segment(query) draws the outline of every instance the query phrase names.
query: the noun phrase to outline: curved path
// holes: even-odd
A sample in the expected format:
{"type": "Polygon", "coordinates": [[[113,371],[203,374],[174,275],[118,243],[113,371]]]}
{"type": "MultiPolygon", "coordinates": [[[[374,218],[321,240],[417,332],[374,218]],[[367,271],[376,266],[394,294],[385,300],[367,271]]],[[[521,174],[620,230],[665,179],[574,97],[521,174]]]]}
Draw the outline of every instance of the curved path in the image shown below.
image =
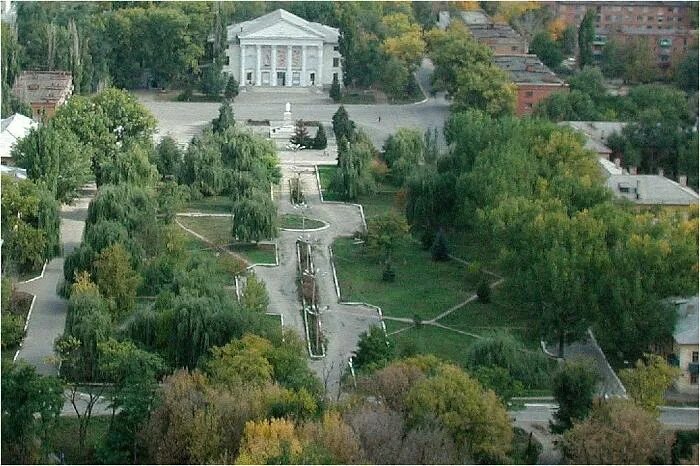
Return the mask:
{"type": "MultiPolygon", "coordinates": [[[[47,265],[43,277],[32,281],[17,284],[17,289],[31,294],[36,297],[27,328],[27,332],[22,345],[16,357],[17,360],[22,360],[35,367],[38,373],[44,375],[57,375],[58,371],[56,364],[52,361],[54,340],[64,331],[66,315],[66,301],[57,294],[57,286],[63,279],[63,256],[52,259],[47,265]]],[[[62,205],[60,231],[64,256],[72,252],[81,242],[86,218],[88,205],[96,190],[94,184],[84,187],[80,196],[70,205],[62,205]]]]}

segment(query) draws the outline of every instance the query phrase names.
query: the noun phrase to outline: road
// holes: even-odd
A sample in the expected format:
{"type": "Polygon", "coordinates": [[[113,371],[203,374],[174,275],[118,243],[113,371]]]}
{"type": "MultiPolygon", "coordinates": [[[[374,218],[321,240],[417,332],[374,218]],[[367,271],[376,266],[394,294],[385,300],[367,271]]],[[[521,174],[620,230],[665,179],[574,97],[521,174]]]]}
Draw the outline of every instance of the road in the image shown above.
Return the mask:
{"type": "MultiPolygon", "coordinates": [[[[668,428],[682,430],[687,430],[698,429],[699,424],[698,419],[700,412],[699,408],[693,407],[676,407],[662,406],[660,412],[659,420],[668,428]]],[[[556,410],[558,406],[554,403],[525,403],[525,409],[511,412],[511,414],[516,420],[516,422],[547,423],[552,419],[552,415],[556,410]]]]}

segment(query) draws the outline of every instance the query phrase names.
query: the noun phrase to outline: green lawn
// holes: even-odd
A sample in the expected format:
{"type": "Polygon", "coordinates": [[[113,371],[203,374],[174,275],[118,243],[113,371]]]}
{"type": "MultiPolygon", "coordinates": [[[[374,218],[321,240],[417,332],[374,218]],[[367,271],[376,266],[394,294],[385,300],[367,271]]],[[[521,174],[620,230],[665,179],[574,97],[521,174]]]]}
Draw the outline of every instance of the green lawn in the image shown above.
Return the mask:
{"type": "MultiPolygon", "coordinates": [[[[387,183],[379,183],[376,192],[372,194],[361,195],[354,203],[362,204],[366,219],[382,214],[389,212],[391,210],[399,211],[395,200],[398,189],[387,183]]],[[[324,200],[329,201],[336,201],[340,200],[337,195],[328,189],[334,171],[337,168],[333,166],[318,166],[319,177],[323,194],[324,200]]]]}
{"type": "Polygon", "coordinates": [[[59,455],[64,453],[64,464],[96,464],[95,451],[96,447],[102,443],[108,431],[110,416],[97,416],[92,418],[88,427],[85,451],[81,452],[79,448],[78,437],[79,425],[77,417],[70,416],[63,416],[58,419],[56,427],[51,432],[47,441],[49,450],[59,455]]]}
{"type": "Polygon", "coordinates": [[[417,244],[408,241],[398,247],[393,256],[393,262],[396,273],[396,281],[392,283],[383,282],[381,278],[383,267],[380,261],[365,255],[363,245],[354,245],[351,239],[342,238],[335,241],[333,245],[335,264],[343,300],[367,302],[381,307],[385,315],[411,318],[416,314],[425,320],[433,317],[468,298],[476,287],[476,283],[463,265],[455,261],[443,262],[432,262],[429,252],[421,250],[417,244]]]}
{"type": "Polygon", "coordinates": [[[478,261],[482,267],[493,272],[498,273],[497,261],[499,252],[498,250],[467,233],[456,231],[447,231],[447,237],[450,248],[450,253],[455,256],[470,262],[474,261],[478,261]]]}
{"type": "Polygon", "coordinates": [[[295,214],[285,214],[279,217],[279,227],[289,229],[315,229],[323,227],[325,223],[319,220],[314,219],[295,214]]]}
{"type": "Polygon", "coordinates": [[[245,258],[249,262],[252,264],[275,264],[275,252],[274,248],[270,249],[264,249],[254,244],[235,244],[228,247],[228,249],[237,253],[245,258]]]}
{"type": "Polygon", "coordinates": [[[231,213],[232,207],[232,199],[226,196],[213,196],[211,197],[207,197],[197,200],[190,201],[187,206],[187,212],[231,213]]]}
{"type": "MultiPolygon", "coordinates": [[[[433,354],[441,359],[449,360],[461,365],[464,361],[464,356],[468,348],[475,340],[474,338],[444,329],[432,326],[424,325],[418,327],[414,327],[389,337],[395,344],[399,351],[411,350],[419,354],[433,354]]],[[[405,327],[406,324],[398,322],[385,321],[388,333],[405,327]]]]}
{"type": "Polygon", "coordinates": [[[179,216],[178,221],[184,226],[192,230],[205,237],[217,245],[225,245],[233,242],[232,229],[232,219],[229,217],[185,217],[179,216]]]}

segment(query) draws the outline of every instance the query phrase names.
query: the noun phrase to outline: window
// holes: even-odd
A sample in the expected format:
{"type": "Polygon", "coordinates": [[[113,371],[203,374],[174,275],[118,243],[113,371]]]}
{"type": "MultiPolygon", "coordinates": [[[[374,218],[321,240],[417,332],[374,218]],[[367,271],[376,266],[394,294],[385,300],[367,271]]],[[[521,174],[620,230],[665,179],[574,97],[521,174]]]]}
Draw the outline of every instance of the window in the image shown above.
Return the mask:
{"type": "Polygon", "coordinates": [[[647,21],[653,21],[654,19],[654,17],[650,16],[648,16],[647,19],[647,21]]]}
{"type": "Polygon", "coordinates": [[[511,46],[511,51],[516,52],[517,52],[518,48],[518,46],[511,46]]]}
{"type": "Polygon", "coordinates": [[[225,61],[224,63],[225,65],[229,65],[230,63],[230,58],[227,54],[225,57],[225,61]]]}
{"type": "Polygon", "coordinates": [[[253,76],[252,72],[247,72],[246,75],[246,80],[247,84],[251,84],[252,82],[252,76],[253,76]]]}
{"type": "Polygon", "coordinates": [[[336,73],[333,73],[333,78],[334,80],[338,80],[339,79],[337,71],[336,73]]]}
{"type": "Polygon", "coordinates": [[[697,351],[693,351],[692,354],[692,362],[694,363],[698,363],[699,361],[699,352],[697,351]]]}
{"type": "Polygon", "coordinates": [[[698,374],[690,374],[690,384],[695,385],[699,384],[698,383],[698,374]]]}
{"type": "Polygon", "coordinates": [[[525,107],[528,109],[532,109],[533,108],[533,104],[528,102],[529,103],[525,103],[525,107]]]}
{"type": "Polygon", "coordinates": [[[335,57],[334,59],[333,57],[333,67],[338,67],[339,65],[339,58],[335,57]]]}
{"type": "Polygon", "coordinates": [[[525,94],[526,97],[532,97],[533,95],[533,91],[526,91],[525,94]]]}
{"type": "Polygon", "coordinates": [[[337,52],[338,50],[339,52],[339,46],[337,45],[333,47],[333,50],[337,52]]]}

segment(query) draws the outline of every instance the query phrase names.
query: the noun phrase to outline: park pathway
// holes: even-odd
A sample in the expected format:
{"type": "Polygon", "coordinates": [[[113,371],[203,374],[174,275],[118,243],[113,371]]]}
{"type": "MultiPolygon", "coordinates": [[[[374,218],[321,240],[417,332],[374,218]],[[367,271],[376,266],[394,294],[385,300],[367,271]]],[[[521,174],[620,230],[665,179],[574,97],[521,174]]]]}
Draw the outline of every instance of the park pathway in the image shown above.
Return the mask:
{"type": "Polygon", "coordinates": [[[17,284],[17,290],[35,295],[35,301],[28,321],[27,332],[22,345],[16,356],[16,360],[22,360],[35,367],[38,373],[44,375],[57,375],[58,371],[56,364],[52,361],[54,340],[64,331],[66,316],[66,301],[57,294],[57,286],[63,279],[64,256],[70,253],[80,244],[87,214],[87,208],[96,191],[95,185],[87,185],[81,192],[80,196],[70,205],[62,205],[61,210],[61,219],[60,230],[63,249],[63,256],[55,258],[48,262],[44,271],[43,277],[26,282],[17,284]]]}

